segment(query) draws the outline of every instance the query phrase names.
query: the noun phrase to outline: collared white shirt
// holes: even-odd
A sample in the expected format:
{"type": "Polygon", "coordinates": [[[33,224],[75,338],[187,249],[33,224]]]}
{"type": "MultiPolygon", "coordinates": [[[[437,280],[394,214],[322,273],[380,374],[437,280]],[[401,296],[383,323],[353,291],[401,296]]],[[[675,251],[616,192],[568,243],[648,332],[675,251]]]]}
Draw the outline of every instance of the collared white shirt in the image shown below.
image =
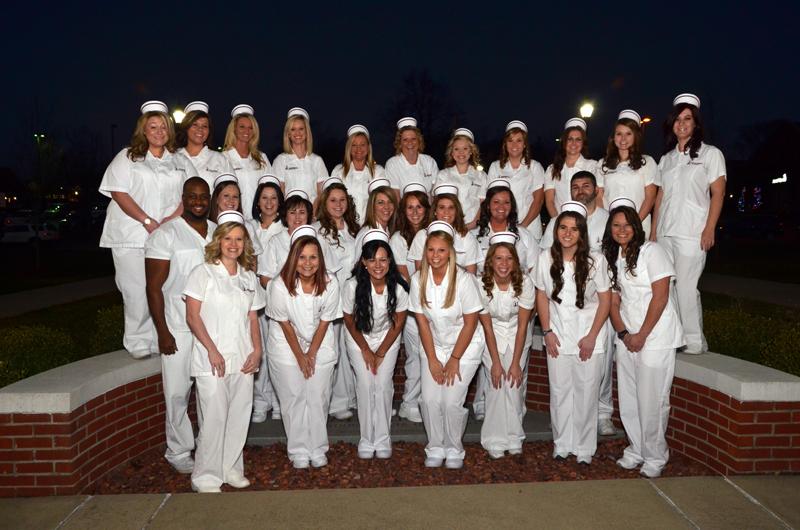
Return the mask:
{"type": "MultiPolygon", "coordinates": [[[[371,174],[366,166],[363,170],[356,170],[352,163],[348,175],[343,175],[343,164],[338,164],[331,173],[331,177],[338,177],[342,179],[347,189],[348,194],[352,197],[355,204],[357,214],[360,224],[365,221],[366,210],[369,196],[368,189],[368,185],[371,180],[379,178],[384,178],[384,168],[379,164],[375,164],[374,170],[374,174],[371,174]]],[[[321,181],[325,181],[324,177],[321,181]]]]}
{"type": "Polygon", "coordinates": [[[391,246],[395,261],[398,266],[402,265],[406,266],[410,278],[416,271],[415,261],[408,258],[409,246],[406,241],[399,232],[395,232],[390,238],[390,246],[391,246]]]}
{"type": "MultiPolygon", "coordinates": [[[[389,318],[387,307],[388,301],[388,286],[384,285],[384,291],[381,295],[376,292],[374,285],[370,282],[373,326],[369,333],[362,333],[364,337],[372,348],[377,348],[394,324],[389,318]]],[[[351,315],[355,315],[355,295],[357,283],[357,278],[350,278],[345,283],[341,293],[342,301],[342,312],[351,315]]],[[[397,314],[408,310],[408,294],[399,283],[395,288],[396,298],[395,319],[397,314]]],[[[354,348],[359,348],[348,331],[346,338],[354,348]]],[[[399,347],[400,334],[395,341],[399,347]]]]}
{"type": "MultiPolygon", "coordinates": [[[[513,355],[518,327],[520,309],[533,310],[535,303],[535,288],[528,274],[523,274],[522,290],[518,298],[511,284],[506,290],[501,290],[495,282],[493,286],[491,299],[482,285],[478,286],[483,306],[481,313],[491,315],[493,329],[497,343],[498,355],[513,355]]],[[[529,324],[523,350],[523,357],[529,347],[532,339],[532,326],[529,324]]],[[[491,357],[487,349],[485,353],[487,364],[491,365],[491,357]]]]}
{"type": "MultiPolygon", "coordinates": [[[[209,193],[213,193],[214,187],[214,180],[220,175],[226,173],[234,173],[234,169],[229,158],[219,152],[212,150],[207,146],[203,146],[197,156],[191,156],[186,148],[181,148],[177,151],[187,157],[192,163],[198,172],[198,175],[206,181],[209,187],[209,193]]],[[[243,206],[246,203],[242,202],[243,206]]]]}
{"type": "Polygon", "coordinates": [[[247,222],[248,228],[248,232],[253,239],[254,243],[257,241],[260,248],[262,249],[260,253],[256,254],[258,257],[257,271],[264,270],[262,265],[265,261],[267,256],[266,248],[268,250],[270,242],[274,236],[278,234],[282,231],[286,231],[286,227],[284,227],[280,220],[276,219],[271,223],[267,229],[263,229],[259,220],[253,219],[247,222]]]}
{"type": "Polygon", "coordinates": [[[483,171],[479,171],[470,165],[464,174],[459,173],[456,166],[443,169],[438,172],[433,184],[434,188],[439,185],[444,184],[451,184],[457,186],[458,190],[458,198],[463,210],[465,223],[471,223],[477,216],[481,201],[485,198],[486,194],[487,176],[483,171]]]}
{"type": "MultiPolygon", "coordinates": [[[[515,245],[520,263],[521,270],[526,274],[536,265],[539,252],[539,245],[527,228],[517,225],[517,233],[519,237],[515,245]]],[[[478,270],[479,276],[483,272],[485,260],[490,244],[490,239],[495,233],[490,224],[487,227],[488,233],[483,236],[479,236],[480,227],[477,227],[470,232],[475,235],[481,250],[481,253],[484,258],[478,265],[478,270]]]]}
{"type": "MultiPolygon", "coordinates": [[[[477,240],[472,232],[468,232],[463,237],[456,232],[454,243],[457,265],[463,269],[471,265],[477,265],[483,261],[483,255],[477,240]]],[[[421,261],[425,251],[425,242],[427,238],[427,234],[425,230],[419,230],[416,234],[409,249],[407,256],[407,260],[421,261]]]]}
{"type": "MultiPolygon", "coordinates": [[[[127,157],[129,149],[125,148],[116,155],[104,174],[98,191],[109,198],[112,192],[126,192],[146,214],[159,222],[176,211],[181,203],[182,186],[186,179],[197,175],[197,171],[186,157],[178,153],[171,153],[166,150],[160,159],[147,152],[144,158],[134,161],[127,157]]],[[[143,248],[148,234],[142,223],[126,214],[113,199],[108,206],[102,234],[100,240],[100,247],[143,248]]]]}
{"type": "MultiPolygon", "coordinates": [[[[598,206],[592,214],[587,218],[587,228],[590,246],[591,251],[601,252],[602,248],[602,242],[609,215],[608,211],[598,206]]],[[[555,218],[551,218],[546,228],[539,245],[541,249],[548,249],[552,246],[554,239],[555,218]]]]}
{"type": "Polygon", "coordinates": [[[252,219],[252,210],[259,179],[266,174],[272,171],[272,167],[267,156],[261,151],[261,155],[264,165],[260,166],[249,154],[245,159],[240,156],[235,148],[231,148],[222,153],[228,160],[233,172],[237,178],[241,195],[240,198],[241,209],[246,220],[252,219]]]}
{"type": "MultiPolygon", "coordinates": [[[[183,294],[201,302],[200,317],[212,341],[225,360],[225,374],[235,373],[240,371],[248,355],[254,351],[248,315],[250,311],[257,311],[265,306],[264,295],[253,272],[238,266],[237,274],[231,276],[222,263],[215,264],[203,263],[193,269],[186,283],[183,294]]],[[[207,351],[199,340],[195,340],[191,365],[191,376],[204,376],[213,375],[207,351]]]]}
{"type": "Polygon", "coordinates": [[[627,197],[635,203],[637,212],[640,210],[645,198],[645,186],[656,184],[658,172],[658,168],[654,159],[648,155],[643,155],[644,165],[637,170],[631,169],[629,161],[620,162],[614,170],[603,166],[604,161],[598,162],[596,177],[598,186],[604,188],[603,203],[606,208],[614,200],[620,197],[627,197]]]}
{"type": "Polygon", "coordinates": [[[190,273],[199,265],[204,263],[206,245],[211,242],[216,225],[212,222],[207,220],[207,236],[203,237],[181,217],[177,217],[160,226],[149,236],[145,243],[145,258],[169,261],[169,274],[162,288],[165,304],[164,308],[167,326],[172,331],[190,331],[186,321],[186,307],[183,298],[184,289],[190,273]]]}
{"type": "Polygon", "coordinates": [[[323,247],[328,246],[328,254],[336,256],[338,264],[338,269],[335,274],[340,285],[344,285],[344,283],[351,275],[353,267],[357,259],[361,252],[361,248],[356,249],[355,244],[355,237],[350,235],[346,227],[338,231],[338,241],[333,238],[332,234],[323,234],[321,230],[321,225],[318,220],[312,225],[317,231],[319,240],[322,242],[323,247]]]}
{"type": "MultiPolygon", "coordinates": [[[[285,226],[282,231],[280,231],[271,238],[262,258],[258,260],[258,265],[257,274],[271,279],[278,277],[287,259],[291,245],[291,238],[285,226]]],[[[339,262],[337,255],[331,252],[329,246],[321,243],[321,246],[325,263],[326,271],[329,275],[335,275],[342,266],[339,262]]]]}
{"type": "MultiPolygon", "coordinates": [[[[542,165],[538,162],[532,159],[529,166],[521,162],[516,169],[512,167],[511,162],[507,162],[501,169],[499,160],[492,163],[489,168],[487,182],[500,178],[504,178],[509,180],[512,193],[516,201],[519,222],[527,216],[533,201],[533,193],[543,188],[545,183],[545,174],[542,165]]],[[[537,216],[528,227],[533,237],[538,241],[541,237],[541,218],[537,216]]]]}
{"type": "MultiPolygon", "coordinates": [[[[561,206],[564,202],[571,201],[571,179],[574,174],[580,171],[589,171],[597,177],[598,170],[597,168],[598,164],[596,160],[585,159],[581,154],[572,167],[567,167],[566,162],[562,168],[560,179],[556,180],[553,176],[553,164],[549,165],[545,173],[545,183],[544,187],[545,191],[552,189],[555,190],[554,202],[556,211],[560,211],[561,206]]],[[[598,187],[602,187],[600,183],[598,182],[598,187]]]]}
{"type": "Polygon", "coordinates": [[[298,158],[296,153],[280,153],[273,162],[273,168],[276,176],[284,185],[284,190],[301,189],[307,193],[313,205],[317,196],[317,182],[325,180],[329,175],[322,158],[313,153],[309,153],[303,158],[298,158]]]}
{"type": "Polygon", "coordinates": [[[386,168],[385,173],[393,188],[402,191],[405,186],[413,182],[419,183],[423,185],[430,196],[433,183],[439,171],[438,165],[433,158],[428,155],[422,153],[418,154],[417,163],[412,165],[408,162],[402,153],[390,158],[386,163],[386,168]]]}

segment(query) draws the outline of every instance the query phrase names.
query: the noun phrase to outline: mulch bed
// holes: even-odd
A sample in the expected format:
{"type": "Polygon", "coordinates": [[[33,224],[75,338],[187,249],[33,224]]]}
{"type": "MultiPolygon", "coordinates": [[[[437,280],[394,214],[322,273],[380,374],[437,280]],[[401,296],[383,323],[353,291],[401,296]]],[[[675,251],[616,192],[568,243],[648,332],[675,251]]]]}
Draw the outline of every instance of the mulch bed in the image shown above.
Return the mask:
{"type": "MultiPolygon", "coordinates": [[[[600,440],[592,466],[578,465],[574,457],[560,463],[552,459],[552,441],[526,442],[523,454],[493,461],[479,444],[466,444],[465,468],[458,470],[424,468],[424,444],[399,442],[393,444],[393,457],[387,460],[361,460],[357,458],[355,445],[343,442],[333,444],[328,453],[329,465],[321,469],[295,470],[287,458],[285,444],[245,447],[245,474],[253,484],[243,491],[448,485],[637,478],[639,472],[625,470],[614,464],[626,445],[625,439],[600,440]]],[[[150,451],[111,471],[95,484],[90,494],[173,493],[191,492],[190,476],[177,474],[163,457],[163,447],[150,451]]],[[[712,470],[693,460],[673,453],[662,475],[668,477],[683,476],[716,475],[712,470]]],[[[237,491],[225,484],[222,491],[237,491]]]]}

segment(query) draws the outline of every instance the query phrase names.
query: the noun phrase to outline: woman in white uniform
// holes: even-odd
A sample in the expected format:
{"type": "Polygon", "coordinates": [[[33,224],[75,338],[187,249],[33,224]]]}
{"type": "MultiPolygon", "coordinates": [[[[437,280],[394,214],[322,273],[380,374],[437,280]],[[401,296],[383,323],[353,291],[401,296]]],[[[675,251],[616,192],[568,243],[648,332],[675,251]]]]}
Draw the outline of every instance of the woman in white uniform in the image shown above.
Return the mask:
{"type": "MultiPolygon", "coordinates": [[[[394,258],[401,276],[409,283],[416,270],[414,261],[407,259],[409,248],[417,232],[425,230],[432,220],[430,203],[424,186],[416,182],[404,186],[397,221],[397,231],[391,235],[390,242],[394,258]]],[[[403,397],[398,413],[400,417],[416,423],[422,422],[418,404],[420,393],[420,360],[421,348],[418,329],[415,318],[406,318],[402,339],[404,346],[405,362],[404,369],[405,377],[403,397]]]]}
{"type": "MultiPolygon", "coordinates": [[[[476,275],[478,263],[482,261],[483,257],[474,234],[467,230],[461,205],[457,195],[458,191],[454,185],[445,184],[434,187],[433,215],[436,220],[445,222],[455,229],[455,243],[457,265],[467,272],[476,275]]],[[[415,260],[415,267],[419,270],[425,251],[426,232],[418,231],[409,250],[408,259],[415,260]]]]}
{"type": "Polygon", "coordinates": [[[474,135],[469,129],[461,128],[454,131],[445,152],[445,168],[439,172],[434,182],[434,187],[440,184],[452,184],[458,188],[458,197],[464,210],[464,220],[468,229],[472,229],[477,225],[480,204],[485,197],[487,180],[487,176],[480,167],[480,154],[477,146],[474,142],[474,135]]]}
{"type": "MultiPolygon", "coordinates": [[[[252,209],[253,220],[249,221],[253,233],[264,249],[269,248],[271,239],[284,229],[279,217],[279,213],[282,209],[284,200],[279,181],[272,175],[268,174],[260,178],[252,209]]],[[[262,336],[263,353],[259,372],[255,375],[252,422],[259,423],[266,421],[268,412],[272,409],[272,420],[280,420],[280,408],[277,396],[270,381],[267,363],[266,347],[268,319],[265,314],[258,317],[262,336]]],[[[266,252],[262,252],[259,256],[259,270],[262,270],[262,263],[266,258],[266,252]]]]}
{"type": "MultiPolygon", "coordinates": [[[[212,194],[209,215],[209,219],[213,222],[217,222],[217,217],[221,212],[235,210],[244,215],[241,200],[241,193],[238,179],[235,175],[229,174],[222,174],[215,179],[212,194]]],[[[264,249],[261,244],[260,239],[256,237],[254,223],[246,222],[245,225],[251,240],[253,247],[256,256],[261,256],[264,249]]]]}
{"type": "Polygon", "coordinates": [[[603,202],[606,207],[617,197],[627,197],[634,201],[646,234],[650,234],[651,223],[650,214],[654,205],[657,192],[656,184],[658,169],[654,159],[648,155],[642,153],[643,141],[640,115],[635,111],[628,109],[620,112],[613,133],[608,142],[605,158],[599,163],[596,175],[597,185],[604,189],[603,202]]]}
{"type": "MultiPolygon", "coordinates": [[[[562,203],[571,201],[571,178],[577,171],[588,171],[596,175],[597,171],[597,161],[585,158],[588,154],[588,143],[586,122],[580,118],[571,118],[565,124],[553,162],[547,169],[545,173],[545,204],[550,217],[553,218],[558,217],[562,203]]],[[[598,181],[598,203],[602,204],[603,189],[598,181]]]]}
{"type": "MultiPolygon", "coordinates": [[[[318,221],[313,224],[318,233],[321,242],[328,252],[337,256],[340,267],[336,273],[337,280],[340,286],[351,276],[356,260],[355,238],[360,228],[356,220],[354,202],[343,182],[337,177],[330,177],[323,183],[318,210],[318,221]]],[[[356,392],[355,375],[348,359],[345,343],[345,332],[342,321],[335,321],[333,325],[333,332],[336,339],[336,346],[338,359],[334,374],[329,413],[337,419],[344,420],[353,417],[351,409],[356,408],[356,392]]]]}
{"type": "Polygon", "coordinates": [[[347,142],[345,147],[343,163],[336,166],[331,172],[331,176],[341,178],[354,201],[358,222],[362,223],[365,219],[367,203],[369,194],[368,185],[371,180],[384,177],[384,168],[374,160],[369,132],[365,126],[359,124],[349,127],[347,135],[347,142]]]}
{"type": "Polygon", "coordinates": [[[425,144],[421,130],[417,126],[417,119],[410,117],[404,117],[397,121],[397,130],[394,142],[395,155],[386,162],[386,178],[390,180],[391,186],[395,193],[395,199],[399,200],[402,189],[408,184],[415,182],[423,185],[429,195],[432,189],[434,180],[439,172],[438,166],[434,159],[424,153],[425,144]]]}
{"type": "Polygon", "coordinates": [[[672,110],[665,124],[666,150],[659,163],[659,190],[654,211],[655,237],[671,254],[674,263],[676,300],[686,340],[684,353],[697,354],[707,351],[708,347],[703,331],[701,298],[697,285],[705,265],[706,253],[715,245],[715,232],[723,204],[726,185],[726,169],[724,157],[720,150],[703,142],[704,136],[702,122],[699,112],[700,100],[694,94],[681,94],[675,98],[672,110]]]}
{"type": "Polygon", "coordinates": [[[657,243],[647,241],[634,203],[627,198],[619,198],[610,205],[611,210],[603,247],[608,262],[613,290],[611,309],[611,320],[617,334],[616,347],[617,377],[620,415],[629,443],[617,464],[626,469],[635,469],[641,465],[640,473],[651,478],[659,477],[669,458],[666,433],[670,407],[669,398],[675,368],[676,348],[683,344],[683,331],[674,305],[670,297],[670,282],[675,273],[669,254],[657,243]]]}
{"type": "Polygon", "coordinates": [[[363,237],[369,229],[381,229],[389,235],[393,234],[396,229],[397,219],[399,215],[398,210],[398,202],[388,180],[384,178],[376,179],[371,180],[368,186],[369,195],[364,223],[356,237],[355,248],[360,248],[363,237]]]}
{"type": "Polygon", "coordinates": [[[174,152],[174,130],[165,104],[158,101],[148,101],[143,104],[130,145],[116,155],[105,172],[99,188],[100,193],[112,199],[107,210],[99,247],[111,248],[115,269],[115,282],[123,297],[124,309],[124,327],[123,346],[133,358],[143,358],[158,352],[157,341],[147,302],[144,247],[146,238],[162,223],[182,213],[181,195],[183,182],[198,173],[185,156],[174,152]]]}
{"type": "Polygon", "coordinates": [[[575,455],[579,464],[590,465],[597,448],[598,406],[600,386],[604,365],[604,353],[607,331],[606,323],[611,302],[611,296],[607,264],[603,255],[590,250],[586,220],[587,210],[581,203],[569,201],[562,205],[562,212],[556,219],[553,245],[549,250],[540,254],[538,266],[534,274],[538,314],[543,330],[550,385],[550,418],[554,441],[553,458],[564,461],[570,454],[575,455]]]}
{"type": "Polygon", "coordinates": [[[313,152],[313,138],[310,126],[310,118],[307,111],[299,107],[294,107],[288,111],[283,134],[283,152],[276,157],[273,163],[275,174],[282,183],[285,190],[300,189],[308,194],[310,202],[316,207],[316,200],[321,188],[321,184],[329,175],[323,160],[313,152]]]}
{"type": "Polygon", "coordinates": [[[394,390],[393,376],[400,345],[400,334],[404,326],[408,306],[407,283],[399,273],[394,261],[387,234],[381,230],[373,229],[365,235],[363,248],[351,278],[344,284],[342,295],[342,309],[347,330],[346,337],[347,352],[356,375],[356,387],[359,405],[358,412],[360,431],[360,440],[358,444],[358,457],[362,459],[386,459],[392,455],[390,428],[394,390]]]}
{"type": "Polygon", "coordinates": [[[185,116],[178,126],[176,132],[176,144],[179,148],[178,151],[190,160],[201,177],[208,183],[209,189],[213,189],[215,179],[221,174],[234,172],[230,160],[221,153],[210,147],[209,140],[212,136],[211,120],[209,114],[209,107],[205,102],[195,101],[186,105],[184,109],[185,116]]]}
{"type": "Polygon", "coordinates": [[[288,456],[295,468],[302,469],[310,465],[316,468],[327,465],[326,453],[328,449],[327,422],[332,375],[336,362],[335,339],[330,324],[342,316],[339,287],[335,277],[326,273],[322,248],[313,227],[306,225],[293,232],[289,256],[280,273],[269,285],[267,313],[271,320],[269,328],[268,347],[269,366],[273,384],[278,394],[287,441],[288,456]]]}
{"type": "Polygon", "coordinates": [[[535,302],[535,289],[529,275],[521,268],[515,245],[518,236],[512,232],[498,232],[493,235],[486,259],[482,280],[481,296],[483,309],[479,316],[486,340],[486,348],[483,354],[483,368],[491,382],[485,390],[486,414],[481,430],[481,444],[493,459],[502,458],[506,450],[512,455],[521,454],[525,433],[523,426],[525,411],[525,386],[523,382],[531,341],[529,326],[535,302]]]}
{"type": "Polygon", "coordinates": [[[242,196],[242,202],[248,207],[244,215],[248,220],[251,215],[249,208],[254,199],[258,181],[260,177],[268,173],[272,173],[272,168],[266,155],[259,148],[260,132],[258,123],[254,115],[254,110],[251,105],[241,104],[233,108],[231,112],[232,118],[227,127],[223,149],[223,153],[229,161],[234,173],[238,180],[242,196]]]}
{"type": "Polygon", "coordinates": [[[536,160],[532,159],[528,142],[528,129],[524,122],[517,120],[513,120],[507,124],[501,148],[501,155],[500,159],[492,163],[488,172],[488,182],[500,178],[508,179],[511,185],[511,189],[518,202],[518,212],[523,216],[519,224],[529,229],[533,237],[538,241],[542,235],[542,227],[540,217],[541,208],[544,202],[544,193],[543,189],[545,180],[543,167],[536,160]]]}
{"type": "Polygon", "coordinates": [[[480,364],[484,345],[483,330],[478,328],[478,314],[482,306],[476,278],[457,267],[454,243],[456,233],[453,227],[442,221],[434,221],[428,227],[425,251],[419,272],[412,277],[409,298],[409,310],[414,313],[417,320],[424,353],[421,357],[421,392],[420,407],[428,439],[425,467],[439,467],[444,463],[447,468],[456,469],[463,467],[464,451],[462,440],[467,421],[468,412],[464,405],[469,384],[480,364]]]}
{"type": "Polygon", "coordinates": [[[191,479],[192,488],[199,492],[219,492],[221,484],[226,483],[235,488],[247,488],[251,482],[244,476],[243,449],[246,441],[253,396],[253,373],[259,369],[261,358],[261,338],[256,312],[266,304],[254,273],[255,259],[250,239],[244,227],[244,219],[239,212],[226,212],[221,215],[211,243],[206,246],[205,262],[194,269],[188,279],[184,290],[187,322],[195,338],[191,372],[195,380],[203,418],[198,438],[194,469],[191,479]]]}

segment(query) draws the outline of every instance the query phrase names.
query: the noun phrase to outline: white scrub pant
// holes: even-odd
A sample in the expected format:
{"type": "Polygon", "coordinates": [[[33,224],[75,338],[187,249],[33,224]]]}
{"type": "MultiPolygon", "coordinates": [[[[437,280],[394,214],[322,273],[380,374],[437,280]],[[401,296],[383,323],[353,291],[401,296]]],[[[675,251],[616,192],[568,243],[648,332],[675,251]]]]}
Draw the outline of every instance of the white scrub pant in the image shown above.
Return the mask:
{"type": "Polygon", "coordinates": [[[143,248],[125,248],[115,247],[111,249],[115,268],[115,281],[118,289],[122,294],[124,306],[124,326],[123,347],[134,356],[145,356],[158,350],[157,346],[155,330],[150,314],[146,294],[145,258],[143,248]]]}
{"type": "MultiPolygon", "coordinates": [[[[525,436],[523,421],[525,414],[525,385],[512,388],[507,380],[503,380],[499,389],[495,388],[491,383],[491,366],[483,365],[479,371],[484,373],[487,383],[485,397],[485,417],[481,429],[481,445],[488,451],[504,451],[512,449],[521,449],[525,436]]],[[[501,365],[506,373],[513,359],[513,352],[511,348],[507,348],[500,356],[501,365]]],[[[520,362],[520,368],[528,364],[528,347],[524,352],[520,362]]]]}
{"type": "Polygon", "coordinates": [[[613,378],[614,354],[614,348],[616,333],[609,318],[605,324],[607,333],[606,337],[605,352],[605,356],[600,384],[598,408],[598,419],[610,419],[614,413],[613,396],[613,378]]]}
{"type": "Polygon", "coordinates": [[[701,296],[697,286],[703,271],[706,259],[706,252],[701,249],[699,239],[691,239],[666,236],[658,239],[659,243],[663,244],[672,257],[676,273],[675,280],[675,292],[679,314],[683,328],[687,352],[698,353],[708,351],[708,346],[703,331],[701,296]]]}
{"type": "Polygon", "coordinates": [[[166,439],[167,449],[165,455],[166,460],[172,463],[177,463],[191,456],[191,451],[196,447],[192,425],[188,415],[188,406],[193,382],[190,375],[190,368],[192,355],[193,337],[190,331],[171,332],[177,345],[177,351],[170,355],[161,354],[162,376],[162,386],[165,399],[166,439]]]}
{"type": "Polygon", "coordinates": [[[346,330],[341,319],[332,323],[335,340],[338,359],[334,370],[333,379],[333,385],[330,396],[330,404],[329,413],[333,414],[346,411],[350,409],[356,408],[356,400],[355,377],[347,355],[344,334],[346,330]]]}
{"type": "Polygon", "coordinates": [[[420,356],[425,354],[422,350],[417,323],[413,314],[409,313],[404,326],[403,334],[403,339],[405,351],[405,362],[404,369],[405,375],[404,392],[402,398],[402,403],[408,408],[415,410],[419,409],[419,400],[421,391],[420,380],[420,356]]]}
{"type": "Polygon", "coordinates": [[[572,454],[579,458],[591,458],[596,451],[597,441],[599,385],[605,359],[603,353],[594,353],[587,361],[581,361],[579,355],[568,355],[560,354],[556,359],[547,354],[547,359],[550,387],[550,419],[553,432],[554,455],[566,456],[572,454]]]}
{"type": "Polygon", "coordinates": [[[253,379],[252,375],[235,372],[221,378],[216,376],[196,376],[197,393],[203,410],[204,420],[198,436],[194,470],[191,479],[193,485],[198,489],[219,487],[228,480],[244,476],[243,451],[247,436],[252,405],[252,393],[253,379]]]}
{"type": "MultiPolygon", "coordinates": [[[[391,450],[390,428],[392,413],[392,404],[394,391],[393,376],[399,350],[399,343],[395,344],[387,353],[375,374],[368,370],[360,350],[355,345],[348,342],[347,352],[355,374],[356,392],[359,406],[357,411],[360,429],[359,451],[391,450]]],[[[369,341],[372,347],[377,348],[382,341],[369,341]]]]}
{"type": "Polygon", "coordinates": [[[476,415],[485,414],[486,406],[486,393],[491,384],[490,378],[487,372],[481,369],[477,371],[476,377],[476,388],[472,406],[473,410],[476,415]]]}
{"type": "Polygon", "coordinates": [[[282,419],[287,437],[287,450],[289,461],[302,460],[306,461],[324,456],[328,450],[327,420],[334,363],[317,364],[313,376],[306,380],[298,365],[277,363],[270,359],[269,364],[273,386],[280,400],[282,419]]]}
{"type": "Polygon", "coordinates": [[[265,413],[270,410],[280,411],[280,406],[276,395],[271,383],[267,359],[267,350],[266,346],[267,342],[269,321],[265,315],[259,315],[258,319],[262,340],[262,356],[259,371],[254,374],[254,385],[253,408],[254,412],[261,412],[265,413]]]}
{"type": "Polygon", "coordinates": [[[421,355],[421,398],[419,402],[419,406],[428,438],[428,443],[425,449],[427,457],[459,460],[463,460],[465,453],[463,446],[462,439],[467,423],[468,411],[464,406],[469,384],[480,364],[476,363],[470,364],[460,363],[461,381],[457,376],[452,386],[438,385],[431,375],[426,355],[421,355]]]}
{"type": "Polygon", "coordinates": [[[650,472],[659,472],[669,460],[669,452],[665,435],[670,409],[669,398],[674,374],[676,349],[650,350],[643,350],[637,353],[630,353],[622,342],[617,339],[617,370],[620,416],[630,444],[624,450],[625,457],[636,462],[643,462],[650,472]]]}

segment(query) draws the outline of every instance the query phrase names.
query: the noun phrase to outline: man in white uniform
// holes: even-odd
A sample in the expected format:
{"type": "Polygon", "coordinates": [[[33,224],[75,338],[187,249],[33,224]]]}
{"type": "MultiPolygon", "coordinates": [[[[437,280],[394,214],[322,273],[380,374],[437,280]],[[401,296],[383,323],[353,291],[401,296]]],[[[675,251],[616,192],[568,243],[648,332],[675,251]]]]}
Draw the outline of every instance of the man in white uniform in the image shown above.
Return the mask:
{"type": "Polygon", "coordinates": [[[192,335],[186,322],[185,309],[182,293],[189,275],[194,267],[204,262],[204,247],[211,239],[215,225],[208,220],[210,196],[209,186],[202,177],[193,177],[184,182],[182,195],[183,211],[181,216],[167,222],[154,231],[145,243],[145,263],[147,300],[158,338],[158,346],[162,362],[162,374],[166,413],[166,432],[167,450],[164,457],[178,472],[187,474],[193,472],[194,462],[190,453],[194,448],[194,436],[191,423],[187,413],[192,384],[190,366],[193,342],[192,335]]]}

